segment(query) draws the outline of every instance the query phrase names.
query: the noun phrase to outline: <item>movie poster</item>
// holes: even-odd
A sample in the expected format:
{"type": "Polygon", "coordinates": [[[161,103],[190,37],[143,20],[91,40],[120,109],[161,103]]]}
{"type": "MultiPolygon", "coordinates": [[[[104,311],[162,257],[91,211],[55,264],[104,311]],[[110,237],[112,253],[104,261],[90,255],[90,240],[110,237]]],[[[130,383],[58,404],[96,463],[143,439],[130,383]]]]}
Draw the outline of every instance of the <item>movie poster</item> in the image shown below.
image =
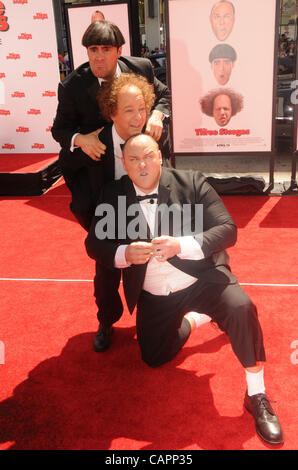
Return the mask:
{"type": "Polygon", "coordinates": [[[52,137],[51,128],[57,107],[57,87],[60,77],[59,72],[56,33],[52,0],[1,0],[0,5],[0,154],[31,153],[55,153],[59,150],[59,146],[52,137]]]}
{"type": "Polygon", "coordinates": [[[230,1],[206,0],[168,0],[168,22],[170,53],[170,86],[172,93],[173,154],[232,152],[272,152],[275,46],[276,16],[276,0],[234,0],[230,1]]]}
{"type": "Polygon", "coordinates": [[[293,92],[291,94],[291,101],[294,106],[294,139],[293,148],[296,154],[298,151],[298,70],[297,49],[297,44],[296,46],[296,80],[293,81],[291,87],[293,88],[293,92]]]}
{"type": "Polygon", "coordinates": [[[117,4],[99,4],[91,6],[77,5],[71,5],[67,6],[67,10],[70,45],[70,53],[73,63],[73,67],[74,69],[83,63],[87,62],[88,60],[86,49],[81,43],[82,38],[85,31],[91,22],[98,20],[107,20],[117,24],[125,39],[125,43],[122,47],[122,56],[130,56],[130,37],[129,22],[128,3],[119,3],[117,4]]]}

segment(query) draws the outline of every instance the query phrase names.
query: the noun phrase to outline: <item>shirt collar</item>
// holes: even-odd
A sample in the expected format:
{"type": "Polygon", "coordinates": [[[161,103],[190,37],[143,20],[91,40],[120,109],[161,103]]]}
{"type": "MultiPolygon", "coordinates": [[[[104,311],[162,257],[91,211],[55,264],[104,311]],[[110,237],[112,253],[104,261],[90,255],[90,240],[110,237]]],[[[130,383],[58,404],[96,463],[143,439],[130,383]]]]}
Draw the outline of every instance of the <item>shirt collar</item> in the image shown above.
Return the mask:
{"type": "Polygon", "coordinates": [[[116,152],[117,154],[117,150],[116,146],[117,146],[119,150],[119,146],[120,147],[121,153],[121,155],[118,156],[118,154],[116,156],[120,158],[121,157],[122,157],[122,151],[120,145],[125,143],[125,141],[120,137],[115,128],[115,126],[113,123],[112,130],[112,135],[114,146],[114,152],[116,152]]]}
{"type": "MultiPolygon", "coordinates": [[[[121,72],[121,70],[119,64],[117,63],[116,71],[114,77],[117,78],[120,76],[121,72]]],[[[99,84],[101,87],[102,82],[107,81],[103,78],[98,77],[99,84]]]]}
{"type": "Polygon", "coordinates": [[[159,183],[150,193],[146,193],[144,192],[133,183],[134,189],[135,187],[136,195],[139,196],[143,196],[147,194],[149,194],[149,195],[158,193],[158,189],[159,183]]]}

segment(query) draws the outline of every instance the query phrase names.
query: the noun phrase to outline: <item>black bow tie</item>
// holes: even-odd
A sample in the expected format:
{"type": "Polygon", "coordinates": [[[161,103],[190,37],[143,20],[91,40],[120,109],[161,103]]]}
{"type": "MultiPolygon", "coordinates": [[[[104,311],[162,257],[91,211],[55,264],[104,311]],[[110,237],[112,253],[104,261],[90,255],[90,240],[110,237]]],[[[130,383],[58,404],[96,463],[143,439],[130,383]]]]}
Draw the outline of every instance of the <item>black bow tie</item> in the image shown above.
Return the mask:
{"type": "Polygon", "coordinates": [[[152,204],[154,203],[153,199],[157,199],[158,198],[158,194],[156,193],[152,194],[150,194],[142,196],[137,196],[137,200],[139,201],[143,201],[144,200],[149,199],[151,204],[152,204]]]}

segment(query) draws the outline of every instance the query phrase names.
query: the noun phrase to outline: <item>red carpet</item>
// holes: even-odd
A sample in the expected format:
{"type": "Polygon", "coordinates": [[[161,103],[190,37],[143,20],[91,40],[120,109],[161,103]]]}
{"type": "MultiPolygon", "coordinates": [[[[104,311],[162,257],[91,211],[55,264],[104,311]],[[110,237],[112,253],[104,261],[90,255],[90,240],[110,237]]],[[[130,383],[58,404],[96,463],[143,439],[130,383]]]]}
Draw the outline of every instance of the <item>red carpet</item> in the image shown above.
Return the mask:
{"type": "Polygon", "coordinates": [[[8,173],[23,172],[33,172],[38,171],[54,161],[58,158],[57,154],[36,154],[0,154],[0,172],[8,173]]]}
{"type": "MultiPolygon", "coordinates": [[[[0,338],[2,348],[0,358],[0,449],[55,449],[196,450],[265,450],[275,448],[265,444],[256,435],[252,418],[243,408],[245,374],[232,352],[226,336],[210,325],[205,325],[193,333],[183,349],[172,362],[156,369],[151,369],[141,362],[135,335],[135,317],[126,312],[116,326],[112,348],[103,354],[94,354],[91,344],[97,325],[92,283],[94,262],[86,256],[83,243],[86,234],[74,221],[68,209],[69,195],[61,181],[43,197],[0,199],[1,235],[0,271],[2,299],[0,338]]],[[[297,302],[298,280],[298,200],[296,196],[281,197],[224,197],[226,204],[239,227],[238,244],[229,251],[233,270],[246,291],[257,304],[264,333],[267,358],[265,373],[266,389],[284,429],[285,441],[282,450],[297,449],[297,397],[298,345],[293,346],[298,339],[298,311],[297,302]]]]}

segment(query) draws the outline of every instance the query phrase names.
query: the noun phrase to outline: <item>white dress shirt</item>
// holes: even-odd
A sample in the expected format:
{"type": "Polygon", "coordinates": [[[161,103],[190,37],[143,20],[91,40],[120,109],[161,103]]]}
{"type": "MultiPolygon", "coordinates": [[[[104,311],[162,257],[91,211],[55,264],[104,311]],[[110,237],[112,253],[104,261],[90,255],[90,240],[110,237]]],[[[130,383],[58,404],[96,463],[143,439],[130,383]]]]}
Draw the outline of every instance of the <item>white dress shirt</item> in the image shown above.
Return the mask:
{"type": "Polygon", "coordinates": [[[122,155],[121,144],[124,144],[125,141],[119,136],[116,130],[114,124],[112,127],[112,134],[113,144],[114,150],[115,172],[114,176],[116,180],[120,179],[123,175],[127,174],[127,173],[123,166],[122,159],[122,155]]]}
{"type": "MultiPolygon", "coordinates": [[[[167,261],[163,262],[157,260],[155,256],[152,256],[148,263],[144,282],[143,289],[152,294],[157,295],[168,295],[172,292],[175,292],[185,288],[197,281],[197,278],[191,276],[168,263],[167,261]]],[[[198,242],[191,236],[175,237],[179,240],[181,251],[177,256],[182,259],[186,259],[199,260],[205,257],[198,242]]],[[[152,204],[149,199],[139,202],[152,234],[154,234],[155,220],[157,206],[157,202],[156,198],[152,204]]],[[[118,268],[125,268],[129,269],[130,264],[126,263],[125,252],[127,245],[120,245],[117,250],[115,256],[114,265],[118,268]]],[[[134,185],[137,195],[146,195],[139,188],[134,185]]],[[[150,194],[159,192],[157,186],[150,194]]]]}

